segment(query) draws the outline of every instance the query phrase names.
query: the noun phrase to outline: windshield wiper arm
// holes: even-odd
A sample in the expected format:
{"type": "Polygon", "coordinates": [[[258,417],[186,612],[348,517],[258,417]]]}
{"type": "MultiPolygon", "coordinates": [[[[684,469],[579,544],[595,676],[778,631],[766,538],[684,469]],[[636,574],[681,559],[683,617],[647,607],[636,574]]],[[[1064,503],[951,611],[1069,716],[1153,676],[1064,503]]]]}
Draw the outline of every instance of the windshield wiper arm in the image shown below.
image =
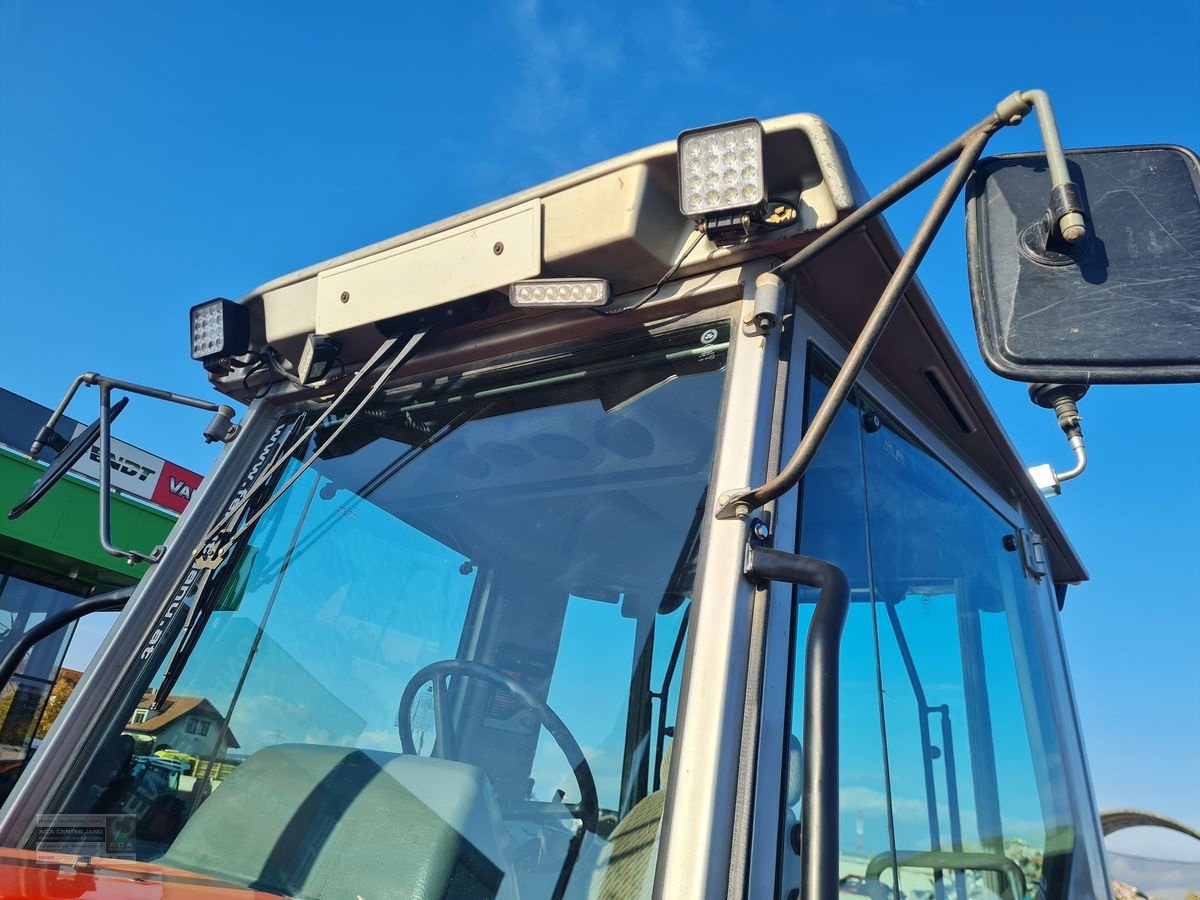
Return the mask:
{"type": "Polygon", "coordinates": [[[319,426],[328,419],[333,411],[402,339],[398,337],[388,338],[313,420],[303,432],[278,454],[241,501],[232,507],[208,533],[195,550],[193,568],[203,568],[192,604],[182,624],[183,633],[153,700],[154,707],[159,709],[178,679],[196,644],[195,638],[210,615],[227,579],[212,577],[231,551],[246,536],[261,517],[299,478],[373,399],[399,366],[408,359],[432,329],[427,327],[411,334],[354,408],[307,458],[285,483],[249,514],[239,528],[231,533],[233,525],[273,483],[279,472],[308,441],[319,426]]]}
{"type": "MultiPolygon", "coordinates": [[[[235,569],[242,541],[238,540],[224,545],[222,556],[229,559],[229,565],[219,566],[220,559],[194,561],[190,571],[201,570],[193,589],[189,593],[194,597],[180,626],[178,643],[151,702],[151,708],[160,711],[178,679],[219,599],[235,569]]],[[[270,467],[276,460],[289,458],[295,450],[279,444],[271,458],[267,471],[271,475],[266,484],[277,478],[280,469],[270,467]]],[[[292,428],[301,427],[304,421],[303,413],[290,424],[292,428]]]]}
{"type": "MultiPolygon", "coordinates": [[[[346,415],[283,485],[232,534],[228,531],[263,488],[251,491],[213,527],[194,553],[197,558],[218,559],[225,548],[244,534],[299,478],[371,401],[400,365],[408,359],[431,329],[426,328],[413,333],[383,370],[379,377],[350,413],[346,415]]],[[[269,484],[272,477],[311,437],[333,411],[402,339],[396,337],[386,339],[368,361],[359,369],[342,390],[331,399],[324,409],[263,476],[259,485],[269,484]]]]}

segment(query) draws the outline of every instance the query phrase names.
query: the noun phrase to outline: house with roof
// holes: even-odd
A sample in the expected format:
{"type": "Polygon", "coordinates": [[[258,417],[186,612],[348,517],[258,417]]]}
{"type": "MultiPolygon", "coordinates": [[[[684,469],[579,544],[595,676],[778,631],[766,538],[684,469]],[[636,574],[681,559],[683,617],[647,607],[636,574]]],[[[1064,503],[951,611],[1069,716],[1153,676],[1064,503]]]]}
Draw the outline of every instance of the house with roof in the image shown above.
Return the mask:
{"type": "Polygon", "coordinates": [[[224,729],[224,717],[207,698],[170,695],[161,711],[156,712],[151,708],[153,696],[147,691],[125,729],[126,733],[150,738],[153,750],[167,748],[203,759],[214,759],[228,749],[237,749],[239,745],[232,732],[224,729]],[[224,733],[221,747],[216,746],[224,733]]]}

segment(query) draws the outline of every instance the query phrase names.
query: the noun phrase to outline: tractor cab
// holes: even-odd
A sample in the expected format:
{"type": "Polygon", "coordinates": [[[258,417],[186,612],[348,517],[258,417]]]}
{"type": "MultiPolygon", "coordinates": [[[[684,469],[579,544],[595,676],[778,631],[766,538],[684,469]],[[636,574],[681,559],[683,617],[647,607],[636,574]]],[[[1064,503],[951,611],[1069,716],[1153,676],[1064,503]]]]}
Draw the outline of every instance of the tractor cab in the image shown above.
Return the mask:
{"type": "Polygon", "coordinates": [[[33,891],[85,877],[122,895],[467,898],[820,897],[865,893],[924,900],[1093,896],[1107,892],[1101,842],[1057,620],[1064,590],[1087,575],[881,217],[852,218],[870,204],[837,137],[821,119],[802,115],[704,130],[600,164],[484,207],[192,310],[193,351],[219,392],[249,407],[235,428],[216,429],[228,446],[135,594],[0,819],[0,875],[33,891]],[[889,291],[895,303],[864,365],[844,384],[859,341],[889,291]],[[814,430],[823,432],[799,479],[755,494],[790,469],[788,457],[814,430]],[[837,241],[792,270],[785,263],[850,221],[837,241]]]}

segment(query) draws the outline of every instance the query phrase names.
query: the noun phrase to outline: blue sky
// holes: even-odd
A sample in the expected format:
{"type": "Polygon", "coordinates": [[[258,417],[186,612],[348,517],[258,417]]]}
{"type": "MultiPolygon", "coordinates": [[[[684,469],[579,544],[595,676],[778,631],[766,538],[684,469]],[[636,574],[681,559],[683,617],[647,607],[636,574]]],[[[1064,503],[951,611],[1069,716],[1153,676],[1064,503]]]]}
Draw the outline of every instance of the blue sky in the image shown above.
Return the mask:
{"type": "MultiPolygon", "coordinates": [[[[6,337],[0,385],[52,406],[75,374],[88,369],[204,395],[203,372],[187,358],[187,307],[215,295],[238,296],[276,275],[420,225],[696,125],[741,117],[815,111],[839,130],[868,189],[881,189],[1017,88],[1043,87],[1052,94],[1068,147],[1163,141],[1200,147],[1200,2],[1089,3],[1052,17],[1041,3],[972,6],[949,2],[667,3],[366,4],[362,3],[47,4],[13,0],[0,4],[0,307],[6,337]]],[[[1072,591],[1063,621],[1100,806],[1144,806],[1199,824],[1200,670],[1196,663],[1200,618],[1200,387],[1095,388],[1082,405],[1092,463],[1053,505],[1090,568],[1093,583],[1072,591]]],[[[1027,404],[1024,387],[992,376],[979,361],[970,318],[960,217],[955,213],[921,269],[922,278],[1026,461],[1067,463],[1068,450],[1050,415],[1027,404]]],[[[193,468],[205,469],[214,454],[199,441],[204,417],[136,399],[121,421],[121,436],[193,468]]],[[[902,241],[911,234],[931,193],[926,191],[889,216],[902,241]]],[[[1035,148],[1037,131],[1030,124],[998,136],[991,153],[1035,148]]],[[[71,413],[89,420],[93,408],[80,402],[71,413]]]]}

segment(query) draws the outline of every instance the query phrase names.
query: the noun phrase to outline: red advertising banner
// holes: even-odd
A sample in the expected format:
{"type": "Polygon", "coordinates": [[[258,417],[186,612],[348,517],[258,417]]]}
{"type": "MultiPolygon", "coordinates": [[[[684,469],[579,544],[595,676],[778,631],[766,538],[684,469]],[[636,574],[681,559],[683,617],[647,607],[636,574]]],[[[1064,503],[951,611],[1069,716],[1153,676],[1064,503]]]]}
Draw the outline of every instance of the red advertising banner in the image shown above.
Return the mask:
{"type": "Polygon", "coordinates": [[[202,479],[200,475],[167,461],[163,461],[162,469],[150,499],[155,503],[178,512],[182,512],[194,492],[200,485],[202,479]]]}

